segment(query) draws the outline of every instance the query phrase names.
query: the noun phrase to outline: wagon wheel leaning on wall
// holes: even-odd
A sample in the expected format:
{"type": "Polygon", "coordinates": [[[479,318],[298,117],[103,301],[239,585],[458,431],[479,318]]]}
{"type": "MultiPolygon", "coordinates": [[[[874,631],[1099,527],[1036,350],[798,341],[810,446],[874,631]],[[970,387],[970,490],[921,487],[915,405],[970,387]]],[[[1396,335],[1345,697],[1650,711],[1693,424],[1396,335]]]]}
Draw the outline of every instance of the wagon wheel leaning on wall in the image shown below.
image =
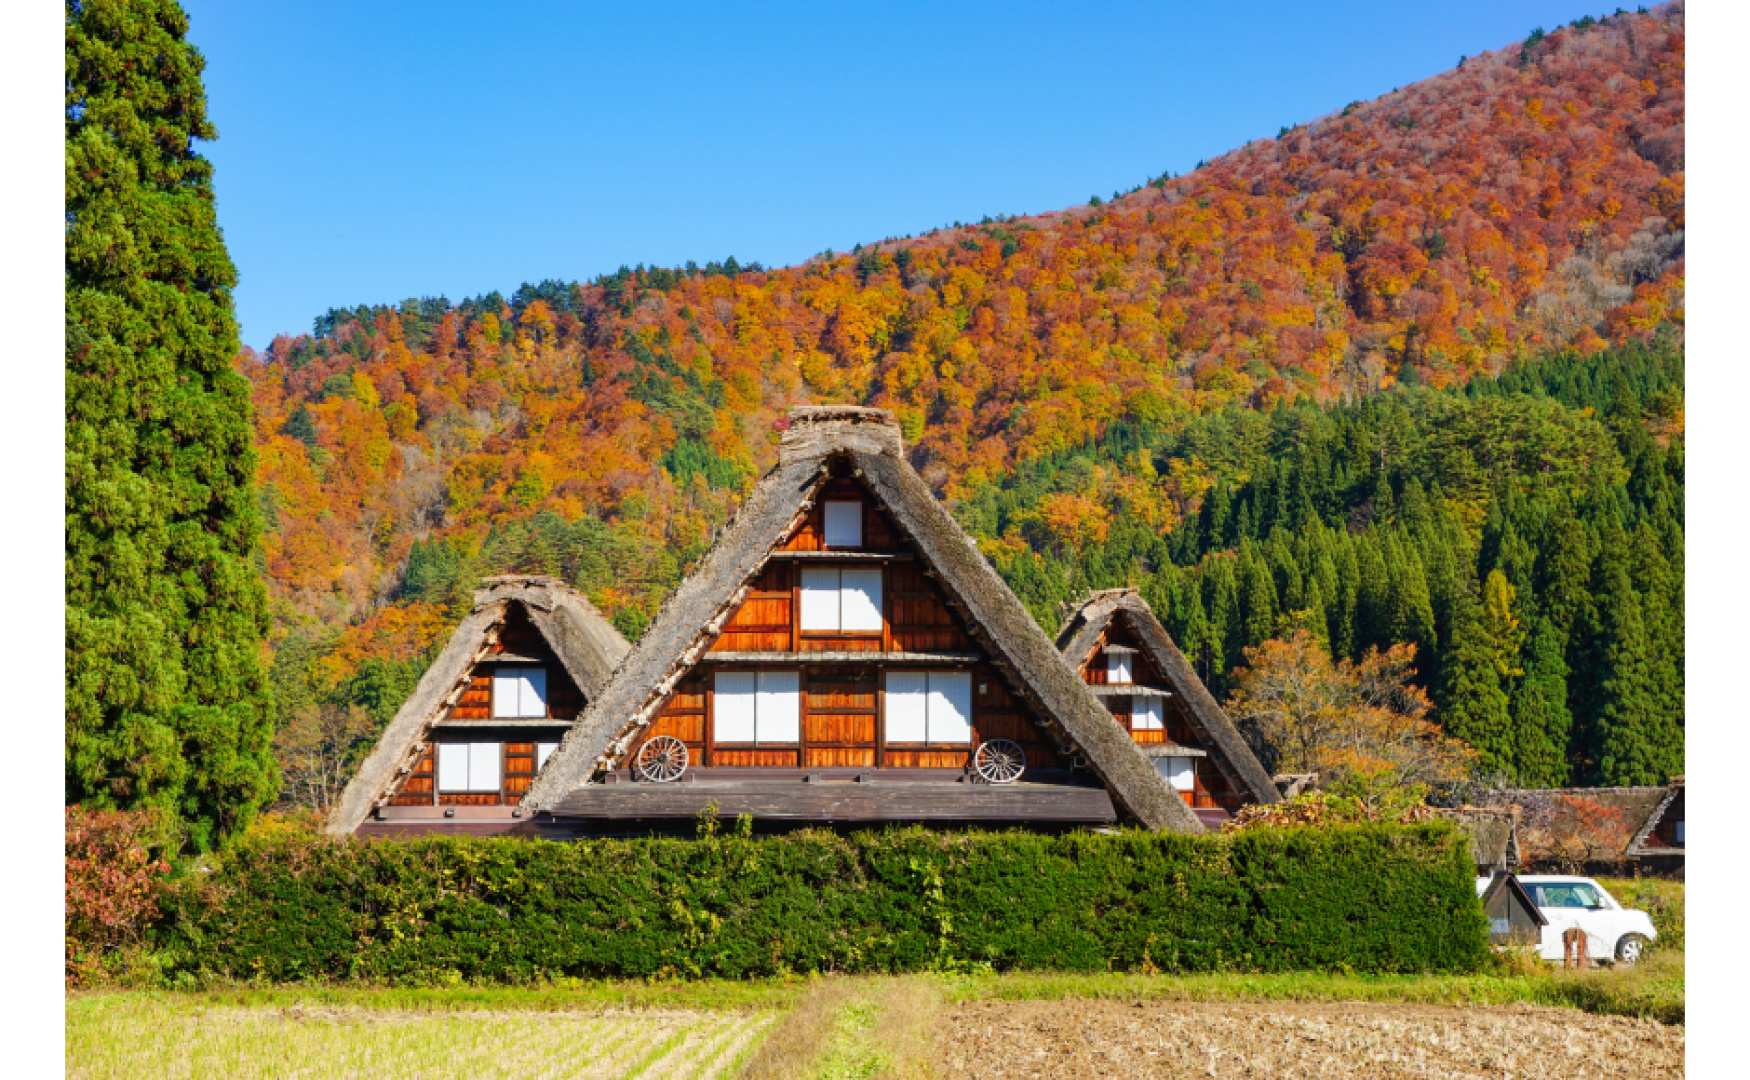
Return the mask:
{"type": "Polygon", "coordinates": [[[995,784],[1011,783],[1021,776],[1026,766],[1025,752],[1019,744],[1006,738],[996,738],[982,742],[974,752],[973,767],[978,776],[987,782],[995,784]]]}
{"type": "Polygon", "coordinates": [[[680,740],[672,736],[662,735],[649,739],[639,751],[635,761],[635,771],[640,778],[649,782],[664,783],[679,779],[687,770],[690,760],[686,745],[680,740]]]}

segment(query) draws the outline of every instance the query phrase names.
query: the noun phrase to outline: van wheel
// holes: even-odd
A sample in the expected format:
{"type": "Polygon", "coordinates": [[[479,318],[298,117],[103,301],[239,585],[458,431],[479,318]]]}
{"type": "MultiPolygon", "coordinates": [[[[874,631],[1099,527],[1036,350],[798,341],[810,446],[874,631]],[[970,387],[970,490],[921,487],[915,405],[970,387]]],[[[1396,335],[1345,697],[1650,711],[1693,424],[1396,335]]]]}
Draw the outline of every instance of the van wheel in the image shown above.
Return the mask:
{"type": "Polygon", "coordinates": [[[1649,940],[1643,935],[1631,933],[1623,936],[1618,942],[1615,949],[1615,957],[1618,962],[1625,965],[1631,965],[1637,963],[1643,956],[1649,940]]]}

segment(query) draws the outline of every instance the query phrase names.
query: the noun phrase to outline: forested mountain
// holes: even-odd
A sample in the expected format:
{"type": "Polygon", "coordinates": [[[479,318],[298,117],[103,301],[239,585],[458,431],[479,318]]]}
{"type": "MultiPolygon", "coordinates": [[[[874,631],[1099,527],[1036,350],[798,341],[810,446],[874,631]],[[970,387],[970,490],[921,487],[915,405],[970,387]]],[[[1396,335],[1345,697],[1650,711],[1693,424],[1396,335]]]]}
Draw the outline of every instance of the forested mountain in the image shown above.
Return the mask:
{"type": "Polygon", "coordinates": [[[1084,207],[893,238],[783,269],[721,265],[626,269],[588,283],[548,282],[456,303],[435,298],[333,311],[238,363],[253,384],[281,720],[352,707],[383,719],[417,676],[417,662],[479,573],[517,568],[563,573],[635,635],[775,450],[776,425],[792,403],[828,400],[888,405],[900,415],[915,460],[1045,622],[1074,588],[1133,580],[1143,585],[1219,688],[1242,646],[1296,623],[1317,627],[1335,651],[1409,640],[1446,723],[1478,745],[1490,767],[1528,782],[1663,776],[1681,750],[1681,604],[1650,599],[1682,594],[1683,10],[1669,6],[1544,31],[1444,74],[1084,207]]]}

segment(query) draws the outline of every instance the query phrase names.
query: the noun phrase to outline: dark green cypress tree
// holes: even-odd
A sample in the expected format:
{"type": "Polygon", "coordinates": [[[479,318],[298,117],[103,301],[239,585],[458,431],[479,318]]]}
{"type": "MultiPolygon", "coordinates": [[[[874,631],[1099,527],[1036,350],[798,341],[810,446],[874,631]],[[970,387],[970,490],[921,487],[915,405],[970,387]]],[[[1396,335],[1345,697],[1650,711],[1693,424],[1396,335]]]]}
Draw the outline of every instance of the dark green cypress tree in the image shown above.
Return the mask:
{"type": "Polygon", "coordinates": [[[1333,540],[1333,561],[1335,568],[1335,582],[1327,610],[1330,627],[1329,638],[1334,658],[1355,658],[1357,654],[1356,642],[1359,575],[1354,543],[1343,533],[1333,540]]]}
{"type": "Polygon", "coordinates": [[[1502,688],[1498,665],[1499,649],[1486,630],[1482,606],[1475,596],[1467,593],[1456,602],[1452,622],[1452,636],[1444,652],[1441,678],[1435,695],[1441,723],[1448,734],[1469,744],[1479,753],[1478,768],[1486,775],[1509,777],[1514,775],[1513,738],[1506,695],[1502,688]]]}
{"type": "Polygon", "coordinates": [[[1206,681],[1211,691],[1219,697],[1226,692],[1231,672],[1239,663],[1244,642],[1234,556],[1219,555],[1204,560],[1204,596],[1209,619],[1209,632],[1212,645],[1212,677],[1206,681]]]}
{"type": "Polygon", "coordinates": [[[1407,539],[1393,538],[1387,542],[1385,559],[1387,603],[1386,643],[1415,643],[1418,651],[1418,669],[1426,675],[1434,669],[1437,634],[1426,571],[1415,547],[1407,539]]]}
{"type": "MultiPolygon", "coordinates": [[[[1632,549],[1631,578],[1642,600],[1643,621],[1648,643],[1650,690],[1660,717],[1674,717],[1678,725],[1677,738],[1681,738],[1681,725],[1684,714],[1684,643],[1683,592],[1680,573],[1675,572],[1656,531],[1649,522],[1643,521],[1636,529],[1632,549]]],[[[1681,771],[1681,764],[1673,764],[1672,771],[1681,771]]],[[[1675,554],[1680,560],[1683,554],[1680,548],[1675,554]]]]}
{"type": "Polygon", "coordinates": [[[1357,613],[1354,650],[1357,655],[1370,647],[1387,648],[1397,640],[1392,635],[1392,612],[1390,582],[1390,568],[1386,560],[1381,535],[1376,529],[1357,535],[1354,540],[1357,566],[1357,613]]]}
{"type": "Polygon", "coordinates": [[[1274,636],[1278,625],[1279,605],[1276,589],[1266,558],[1255,545],[1248,543],[1242,547],[1239,566],[1238,597],[1243,644],[1250,646],[1274,636]]]}
{"type": "Polygon", "coordinates": [[[1567,703],[1566,636],[1549,617],[1538,619],[1528,642],[1524,672],[1514,689],[1511,700],[1513,736],[1512,749],[1517,784],[1527,787],[1564,787],[1571,778],[1566,753],[1573,721],[1567,703]]]}
{"type": "Polygon", "coordinates": [[[1620,542],[1624,537],[1619,533],[1606,538],[1598,591],[1598,629],[1601,648],[1595,740],[1596,762],[1594,781],[1608,786],[1662,783],[1681,763],[1681,733],[1676,718],[1660,706],[1640,599],[1633,585],[1620,542]]]}
{"type": "Polygon", "coordinates": [[[187,17],[172,0],[70,0],[66,8],[65,126],[66,546],[66,798],[101,805],[163,807],[184,820],[193,846],[206,847],[245,826],[277,790],[270,701],[261,652],[267,624],[265,596],[256,566],[259,532],[248,386],[231,364],[239,349],[230,291],[236,278],[215,218],[210,164],[194,151],[194,140],[216,136],[206,116],[200,56],[186,39],[187,17]]]}

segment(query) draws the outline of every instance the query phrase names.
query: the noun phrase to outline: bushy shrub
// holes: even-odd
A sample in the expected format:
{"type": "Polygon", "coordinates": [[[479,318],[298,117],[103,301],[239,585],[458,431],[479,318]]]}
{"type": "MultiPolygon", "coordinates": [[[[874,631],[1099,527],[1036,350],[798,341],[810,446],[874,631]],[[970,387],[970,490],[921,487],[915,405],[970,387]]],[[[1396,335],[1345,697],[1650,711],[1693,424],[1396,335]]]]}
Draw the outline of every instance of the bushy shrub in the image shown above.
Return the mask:
{"type": "Polygon", "coordinates": [[[1465,838],[1448,824],[1253,830],[1228,836],[1072,833],[888,831],[589,840],[567,843],[511,838],[437,838],[372,842],[311,837],[288,831],[250,836],[214,863],[213,872],[177,883],[157,938],[166,965],[182,977],[439,982],[462,979],[522,982],[561,977],[757,976],[797,972],[896,972],[969,967],[1087,971],[1347,969],[1384,972],[1473,970],[1489,953],[1465,838]]]}
{"type": "Polygon", "coordinates": [[[155,811],[90,810],[73,805],[64,814],[65,935],[66,980],[71,984],[91,982],[102,974],[122,950],[142,944],[160,912],[159,904],[170,868],[162,853],[171,845],[172,835],[155,811]]]}

